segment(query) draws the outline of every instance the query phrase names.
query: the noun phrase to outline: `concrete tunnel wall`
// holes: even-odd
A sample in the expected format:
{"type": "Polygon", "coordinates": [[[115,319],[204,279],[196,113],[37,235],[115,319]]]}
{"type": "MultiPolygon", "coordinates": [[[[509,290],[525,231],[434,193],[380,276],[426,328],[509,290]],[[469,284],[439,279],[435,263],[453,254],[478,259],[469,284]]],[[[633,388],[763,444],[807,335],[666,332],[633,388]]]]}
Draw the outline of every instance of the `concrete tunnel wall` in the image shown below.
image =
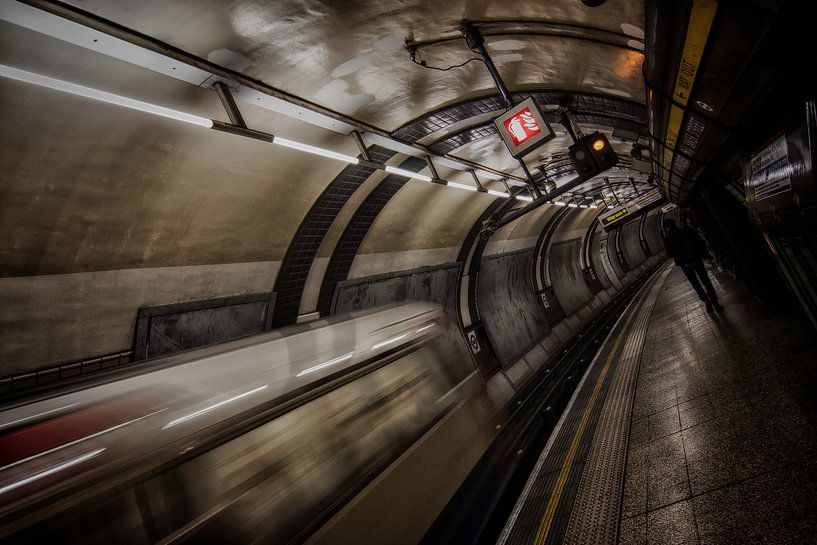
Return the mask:
{"type": "MultiPolygon", "coordinates": [[[[503,368],[510,370],[518,364],[526,370],[520,377],[518,371],[508,371],[519,379],[523,378],[597,313],[615,294],[635,280],[640,273],[660,259],[660,252],[649,259],[640,249],[637,229],[628,228],[622,235],[627,244],[640,252],[640,258],[633,272],[626,274],[619,270],[613,270],[615,284],[604,274],[601,289],[594,294],[582,273],[579,259],[583,240],[589,228],[596,234],[589,242],[591,246],[591,263],[596,270],[601,259],[599,237],[602,232],[596,219],[599,211],[592,209],[574,209],[569,211],[556,227],[547,247],[540,248],[540,252],[549,255],[551,261],[547,266],[555,293],[564,313],[562,317],[548,322],[534,285],[535,259],[533,248],[491,255],[484,258],[479,281],[479,297],[482,320],[489,338],[503,368]],[[521,357],[537,348],[541,349],[532,357],[521,357]]],[[[530,220],[529,224],[539,223],[540,232],[554,217],[557,209],[553,206],[530,220]]],[[[527,234],[524,229],[520,229],[520,238],[527,234]]],[[[635,224],[638,228],[638,220],[625,225],[635,224]]]]}
{"type": "MultiPolygon", "coordinates": [[[[0,377],[132,349],[139,308],[271,292],[291,243],[313,204],[344,165],[272,146],[0,78],[0,98],[7,107],[0,135],[0,230],[5,234],[0,243],[0,377]]],[[[463,241],[478,218],[496,199],[490,195],[453,190],[417,181],[406,181],[372,221],[355,255],[347,278],[359,283],[338,285],[335,312],[356,306],[344,298],[351,290],[384,283],[383,274],[409,278],[423,285],[427,276],[404,272],[433,266],[431,292],[407,287],[405,293],[441,302],[454,315],[456,283],[443,281],[445,296],[437,292],[437,271],[456,269],[463,241]]],[[[211,118],[226,119],[215,93],[8,23],[0,22],[0,62],[211,118]]],[[[508,362],[518,357],[551,329],[529,299],[530,289],[526,282],[536,241],[557,208],[548,205],[497,232],[485,250],[485,263],[500,285],[501,263],[515,270],[512,305],[493,298],[494,288],[484,281],[479,298],[507,315],[504,328],[512,328],[512,316],[532,316],[536,326],[501,348],[508,362]]],[[[327,265],[353,216],[386,176],[378,170],[363,180],[336,214],[307,267],[308,275],[298,313],[315,312],[327,265]]],[[[358,152],[350,138],[243,103],[241,109],[254,128],[354,155],[358,152]]],[[[459,151],[505,154],[499,142],[484,138],[462,146],[459,151]]],[[[369,305],[399,300],[400,289],[375,296],[375,289],[364,304],[369,305]]],[[[468,173],[439,168],[442,178],[473,184],[468,173]]],[[[397,153],[387,163],[398,165],[407,158],[397,153]]],[[[502,183],[483,181],[486,187],[503,190],[502,183]]]]}

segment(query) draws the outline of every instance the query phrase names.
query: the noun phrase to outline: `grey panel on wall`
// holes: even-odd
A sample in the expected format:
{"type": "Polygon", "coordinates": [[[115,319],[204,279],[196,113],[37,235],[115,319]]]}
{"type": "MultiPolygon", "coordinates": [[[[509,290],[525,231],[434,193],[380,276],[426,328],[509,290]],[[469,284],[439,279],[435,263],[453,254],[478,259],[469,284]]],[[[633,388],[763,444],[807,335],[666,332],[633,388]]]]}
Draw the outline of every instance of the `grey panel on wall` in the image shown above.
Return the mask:
{"type": "Polygon", "coordinates": [[[444,333],[446,341],[443,345],[444,356],[447,366],[446,370],[454,380],[460,380],[474,370],[474,364],[464,338],[459,328],[457,316],[457,297],[460,263],[435,267],[427,267],[337,282],[333,303],[332,314],[340,314],[367,309],[387,304],[419,300],[432,302],[442,306],[448,318],[444,333]]]}
{"type": "Polygon", "coordinates": [[[275,297],[275,293],[269,292],[141,308],[138,313],[136,332],[134,343],[134,360],[140,360],[259,333],[269,329],[275,297]]]}
{"type": "MultiPolygon", "coordinates": [[[[617,255],[616,240],[616,236],[619,236],[616,229],[608,234],[606,247],[607,249],[607,255],[612,269],[618,280],[622,281],[625,275],[625,274],[617,255]]],[[[623,243],[623,238],[620,242],[623,243]]]]}
{"type": "Polygon", "coordinates": [[[646,261],[646,257],[640,245],[640,221],[635,220],[626,224],[622,227],[621,240],[622,248],[625,258],[632,269],[634,269],[646,261]]]}
{"type": "Polygon", "coordinates": [[[645,219],[644,234],[648,246],[653,253],[654,256],[664,251],[664,246],[661,234],[658,214],[651,214],[645,219]]]}
{"type": "Polygon", "coordinates": [[[545,336],[550,331],[543,308],[532,285],[531,272],[532,248],[521,251],[491,256],[483,259],[480,271],[478,291],[480,314],[487,335],[490,340],[500,362],[505,367],[509,367],[545,336]]]}
{"type": "Polygon", "coordinates": [[[601,245],[602,237],[607,237],[600,227],[594,227],[596,230],[591,241],[591,247],[589,252],[591,263],[604,289],[608,289],[613,285],[608,273],[607,267],[602,263],[601,254],[601,245]]]}
{"type": "Polygon", "coordinates": [[[551,248],[551,280],[557,296],[566,315],[570,315],[582,306],[592,298],[592,294],[586,284],[580,266],[581,238],[568,240],[554,243],[551,248]]]}

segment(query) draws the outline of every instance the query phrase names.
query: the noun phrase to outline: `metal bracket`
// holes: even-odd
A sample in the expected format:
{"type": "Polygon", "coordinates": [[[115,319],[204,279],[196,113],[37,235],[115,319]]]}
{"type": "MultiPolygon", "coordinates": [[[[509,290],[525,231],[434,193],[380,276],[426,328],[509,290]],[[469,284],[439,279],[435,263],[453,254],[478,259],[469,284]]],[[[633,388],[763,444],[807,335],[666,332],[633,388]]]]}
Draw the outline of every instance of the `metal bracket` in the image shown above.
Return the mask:
{"type": "Polygon", "coordinates": [[[473,178],[478,189],[479,190],[483,192],[484,188],[481,183],[474,170],[470,168],[470,172],[473,178]]]}
{"type": "Polygon", "coordinates": [[[478,27],[470,23],[463,22],[460,29],[466,42],[468,48],[481,56],[502,98],[506,108],[511,108],[513,105],[513,100],[511,94],[498,71],[484,45],[484,38],[478,27]]]}
{"type": "Polygon", "coordinates": [[[364,142],[363,143],[362,137],[358,130],[354,130],[350,133],[353,138],[361,154],[365,161],[371,162],[371,158],[364,142]]]}
{"type": "Polygon", "coordinates": [[[213,87],[217,93],[230,119],[232,124],[241,128],[248,128],[235,101],[228,86],[223,81],[218,81],[213,84],[213,87]]]}
{"type": "Polygon", "coordinates": [[[523,159],[519,157],[518,161],[524,172],[528,182],[529,187],[535,199],[536,198],[540,198],[542,195],[534,180],[534,179],[527,166],[523,159]]]}
{"type": "MultiPolygon", "coordinates": [[[[435,180],[440,179],[439,175],[433,162],[430,155],[426,155],[425,160],[430,172],[431,172],[432,176],[435,180]]],[[[473,173],[473,169],[470,171],[473,173]]]]}

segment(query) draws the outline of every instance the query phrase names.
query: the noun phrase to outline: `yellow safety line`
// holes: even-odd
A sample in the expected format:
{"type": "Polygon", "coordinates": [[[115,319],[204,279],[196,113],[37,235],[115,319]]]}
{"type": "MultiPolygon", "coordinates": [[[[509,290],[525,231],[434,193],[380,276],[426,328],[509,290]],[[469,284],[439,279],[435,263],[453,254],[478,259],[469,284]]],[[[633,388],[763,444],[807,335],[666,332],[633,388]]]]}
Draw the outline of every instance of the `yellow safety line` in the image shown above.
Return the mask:
{"type": "Polygon", "coordinates": [[[642,295],[625,322],[617,337],[598,379],[590,399],[586,407],[576,431],[547,505],[534,540],[534,545],[543,545],[548,534],[571,467],[593,408],[619,346],[633,319],[639,313],[640,307],[650,290],[646,290],[642,295]]]}
{"type": "Polygon", "coordinates": [[[676,79],[673,96],[674,102],[671,107],[665,142],[664,155],[662,165],[664,171],[662,176],[667,194],[669,193],[669,185],[670,171],[680,129],[684,116],[684,109],[687,105],[692,87],[695,81],[703,53],[717,8],[717,0],[695,0],[691,11],[684,45],[681,60],[676,79]]]}

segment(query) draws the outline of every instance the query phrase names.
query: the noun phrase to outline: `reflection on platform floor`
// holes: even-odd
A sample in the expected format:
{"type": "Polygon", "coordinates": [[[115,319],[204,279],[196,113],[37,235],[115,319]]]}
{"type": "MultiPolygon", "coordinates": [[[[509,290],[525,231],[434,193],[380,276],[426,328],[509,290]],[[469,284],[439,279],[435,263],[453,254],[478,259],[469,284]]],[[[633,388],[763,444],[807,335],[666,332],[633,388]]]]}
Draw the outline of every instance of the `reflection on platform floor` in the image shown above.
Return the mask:
{"type": "Polygon", "coordinates": [[[759,304],[742,285],[725,275],[716,275],[716,287],[727,310],[717,315],[708,314],[678,267],[668,277],[656,304],[647,336],[634,403],[618,543],[817,543],[817,512],[812,505],[817,493],[817,414],[813,392],[817,391],[817,343],[807,324],[788,313],[776,312],[759,304]]]}

